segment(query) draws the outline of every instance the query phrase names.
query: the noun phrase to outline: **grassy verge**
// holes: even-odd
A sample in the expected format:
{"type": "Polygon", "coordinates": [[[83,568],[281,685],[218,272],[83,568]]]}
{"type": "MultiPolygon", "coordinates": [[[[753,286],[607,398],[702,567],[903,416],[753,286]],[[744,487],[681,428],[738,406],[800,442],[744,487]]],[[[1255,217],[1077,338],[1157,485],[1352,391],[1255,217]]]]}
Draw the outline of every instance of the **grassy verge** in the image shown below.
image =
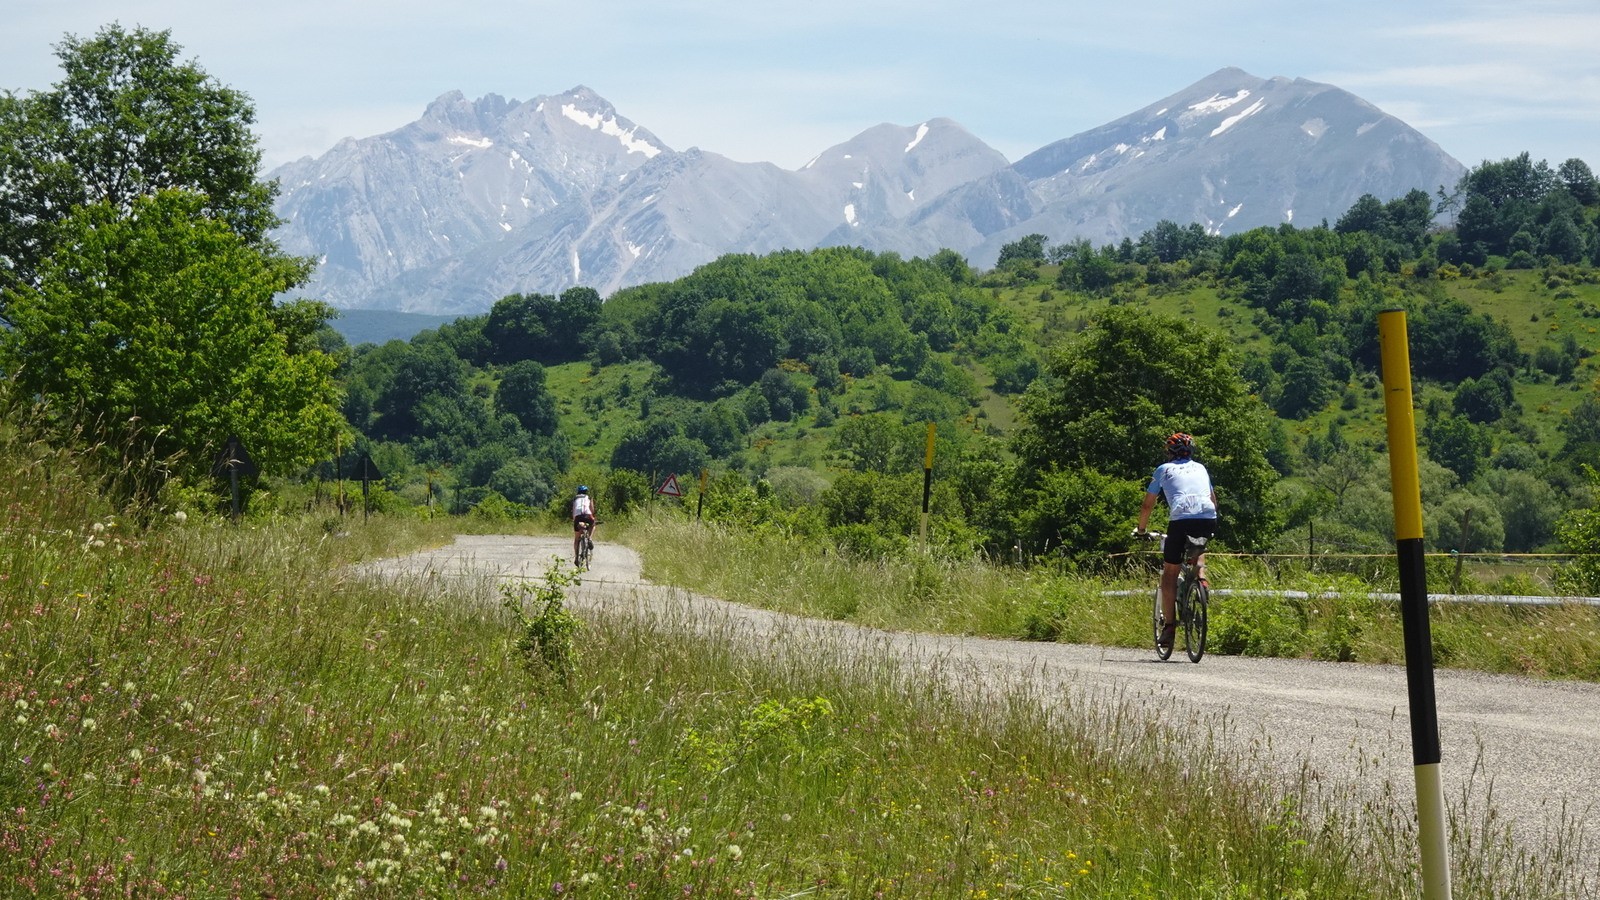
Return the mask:
{"type": "MultiPolygon", "coordinates": [[[[1180,721],[1160,728],[1122,697],[1076,697],[1049,705],[1018,687],[976,701],[939,679],[911,678],[880,652],[777,633],[754,648],[726,622],[679,613],[566,616],[559,586],[504,585],[498,598],[406,581],[375,584],[346,575],[341,563],[438,536],[379,518],[336,537],[318,522],[246,527],[169,519],[131,534],[59,454],[44,480],[36,445],[0,443],[0,463],[24,475],[0,485],[5,514],[0,566],[0,883],[25,896],[239,897],[639,896],[644,897],[1388,897],[1416,894],[1409,822],[1340,813],[1354,807],[1308,778],[1286,784],[1255,777],[1253,760],[1228,757],[1212,723],[1180,721]]],[[[1546,859],[1530,860],[1486,829],[1459,866],[1480,897],[1570,896],[1568,877],[1546,859]]]]}
{"type": "MultiPolygon", "coordinates": [[[[755,606],[885,628],[1140,647],[1150,643],[1150,598],[1156,579],[1151,558],[1131,560],[1120,572],[1092,576],[1000,568],[929,557],[861,562],[834,554],[819,555],[812,544],[770,533],[755,534],[714,524],[689,527],[664,518],[631,526],[626,538],[643,552],[649,578],[755,606]]],[[[1211,608],[1210,650],[1216,653],[1379,663],[1403,662],[1402,628],[1395,602],[1369,598],[1370,592],[1396,588],[1349,576],[1270,570],[1252,560],[1212,555],[1209,568],[1216,593],[1211,608]],[[1309,596],[1267,596],[1288,590],[1309,596]]],[[[1430,612],[1436,662],[1441,666],[1554,678],[1600,680],[1600,608],[1578,604],[1544,607],[1439,603],[1430,612]]]]}
{"type": "MultiPolygon", "coordinates": [[[[1158,897],[1178,890],[1208,896],[1389,896],[1411,885],[1406,867],[1357,861],[1342,821],[1311,827],[1298,814],[1312,786],[1285,794],[1230,775],[1234,767],[1205,741],[1151,728],[1120,702],[1047,711],[1035,698],[1009,693],[974,708],[936,682],[907,681],[885,660],[807,645],[804,660],[753,654],[709,623],[599,617],[577,630],[570,655],[530,653],[528,623],[479,598],[328,578],[328,556],[286,530],[178,529],[132,537],[92,528],[48,530],[7,546],[0,648],[2,880],[37,896],[651,896],[1158,897]]],[[[505,589],[519,610],[533,598],[505,589]]]]}

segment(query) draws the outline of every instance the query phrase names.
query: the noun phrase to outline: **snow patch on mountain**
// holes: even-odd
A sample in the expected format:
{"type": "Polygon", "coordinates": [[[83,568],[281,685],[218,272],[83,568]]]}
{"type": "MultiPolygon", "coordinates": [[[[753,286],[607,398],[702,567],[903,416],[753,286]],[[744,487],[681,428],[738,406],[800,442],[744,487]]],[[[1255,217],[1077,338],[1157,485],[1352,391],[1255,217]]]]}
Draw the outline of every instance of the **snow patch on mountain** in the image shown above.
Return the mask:
{"type": "Polygon", "coordinates": [[[905,152],[909,153],[925,138],[929,131],[929,127],[927,123],[923,123],[918,126],[915,137],[905,148],[905,152]]]}
{"type": "Polygon", "coordinates": [[[1216,137],[1244,119],[1259,112],[1264,108],[1265,100],[1260,99],[1243,111],[1226,119],[1210,133],[1210,137],[1216,137]]]}
{"type": "Polygon", "coordinates": [[[1224,97],[1219,94],[1214,94],[1206,100],[1189,106],[1183,118],[1192,119],[1224,111],[1249,97],[1251,93],[1249,89],[1241,89],[1231,97],[1224,97]]]}
{"type": "Polygon", "coordinates": [[[660,154],[661,149],[646,141],[634,138],[637,128],[623,129],[613,117],[603,117],[598,114],[585,112],[572,104],[564,104],[561,108],[562,115],[578,124],[618,139],[629,153],[640,152],[648,159],[660,154]]]}

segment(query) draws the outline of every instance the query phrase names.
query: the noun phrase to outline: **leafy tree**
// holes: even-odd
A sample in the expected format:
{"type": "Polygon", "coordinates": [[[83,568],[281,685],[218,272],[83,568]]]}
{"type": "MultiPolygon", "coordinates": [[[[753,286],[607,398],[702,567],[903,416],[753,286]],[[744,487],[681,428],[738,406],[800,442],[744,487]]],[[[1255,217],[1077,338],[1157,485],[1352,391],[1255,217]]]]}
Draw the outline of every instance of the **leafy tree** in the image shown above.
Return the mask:
{"type": "Polygon", "coordinates": [[[685,417],[683,429],[685,435],[701,442],[713,457],[730,456],[745,446],[750,426],[749,421],[738,403],[730,399],[723,399],[707,405],[702,405],[685,417]]]}
{"type": "Polygon", "coordinates": [[[1512,552],[1530,552],[1540,550],[1552,536],[1558,512],[1566,507],[1555,489],[1546,481],[1529,472],[1497,468],[1486,473],[1481,481],[1496,507],[1504,529],[1504,550],[1512,552]]]}
{"type": "Polygon", "coordinates": [[[378,415],[377,430],[382,436],[393,439],[404,439],[420,432],[417,410],[426,398],[436,396],[448,403],[460,403],[467,395],[468,366],[445,343],[434,341],[420,345],[403,346],[390,379],[380,387],[374,402],[374,410],[378,415]]]}
{"type": "Polygon", "coordinates": [[[1322,409],[1335,394],[1336,387],[1330,380],[1328,369],[1319,354],[1304,356],[1296,355],[1285,366],[1281,383],[1282,391],[1275,406],[1279,414],[1291,419],[1302,419],[1322,409]]]}
{"type": "Polygon", "coordinates": [[[1503,253],[1510,233],[1502,234],[1499,216],[1494,206],[1488,198],[1477,194],[1467,196],[1456,219],[1456,235],[1462,246],[1464,260],[1481,265],[1489,252],[1503,253]],[[1482,247],[1482,252],[1475,251],[1474,247],[1482,247]]]}
{"type": "Polygon", "coordinates": [[[1525,152],[1516,157],[1493,162],[1487,161],[1463,175],[1457,189],[1466,199],[1457,222],[1458,234],[1465,245],[1478,240],[1484,242],[1492,253],[1513,253],[1517,249],[1510,246],[1512,236],[1529,228],[1538,206],[1558,183],[1556,175],[1544,161],[1536,162],[1525,152]]]}
{"type": "Polygon", "coordinates": [[[1512,408],[1514,401],[1512,381],[1505,369],[1496,369],[1480,379],[1468,378],[1460,384],[1453,400],[1453,410],[1476,424],[1486,424],[1498,421],[1512,408]]]}
{"type": "Polygon", "coordinates": [[[1139,247],[1148,249],[1155,260],[1164,263],[1174,263],[1180,260],[1196,258],[1218,240],[1207,234],[1202,226],[1194,222],[1186,227],[1169,220],[1162,220],[1140,238],[1139,247]]]}
{"type": "MultiPolygon", "coordinates": [[[[1462,301],[1450,300],[1430,303],[1414,315],[1408,331],[1412,345],[1411,356],[1417,375],[1455,382],[1480,377],[1497,368],[1520,369],[1524,358],[1508,326],[1474,310],[1462,301]]],[[[1373,344],[1365,349],[1376,359],[1376,329],[1371,332],[1373,344]]]]}
{"type": "Polygon", "coordinates": [[[1539,248],[1540,254],[1554,257],[1564,264],[1580,264],[1588,255],[1583,233],[1572,219],[1567,217],[1557,217],[1545,226],[1540,239],[1539,248]]]}
{"type": "Polygon", "coordinates": [[[866,415],[849,417],[840,423],[835,434],[832,448],[841,463],[852,471],[866,471],[901,475],[921,468],[926,444],[926,425],[900,423],[894,416],[886,413],[872,413],[866,415]]]}
{"type": "Polygon", "coordinates": [[[705,443],[686,436],[677,422],[664,418],[653,418],[628,430],[619,441],[612,455],[611,462],[614,468],[629,469],[637,472],[687,475],[698,472],[707,466],[710,458],[705,443]]]}
{"type": "Polygon", "coordinates": [[[1382,234],[1387,229],[1389,222],[1387,211],[1382,201],[1372,194],[1363,194],[1336,223],[1335,230],[1340,233],[1350,234],[1360,232],[1375,234],[1382,234]]]}
{"type": "Polygon", "coordinates": [[[512,502],[528,506],[542,506],[550,501],[555,492],[550,473],[532,460],[525,457],[519,457],[510,460],[495,470],[489,478],[486,486],[512,502]]]}
{"type": "Polygon", "coordinates": [[[1021,422],[1014,443],[1022,485],[1031,488],[1049,472],[1091,469],[1115,478],[1142,482],[1161,460],[1165,436],[1180,429],[1197,435],[1201,457],[1212,473],[1223,508],[1226,537],[1240,546],[1255,546],[1270,539],[1279,512],[1270,498],[1274,475],[1265,457],[1269,416],[1241,379],[1236,351],[1225,336],[1183,319],[1159,316],[1129,306],[1106,309],[1089,329],[1055,349],[1047,363],[1047,373],[1021,398],[1021,422]]]}
{"type": "Polygon", "coordinates": [[[1558,383],[1571,380],[1575,373],[1578,365],[1584,356],[1584,352],[1573,335],[1569,333],[1564,335],[1560,347],[1547,344],[1541,345],[1533,354],[1533,365],[1539,370],[1554,377],[1558,383]]]}
{"type": "Polygon", "coordinates": [[[589,339],[594,336],[601,317],[601,301],[597,292],[588,287],[573,287],[564,292],[560,298],[541,294],[511,294],[495,303],[483,324],[483,338],[490,361],[504,363],[533,360],[554,364],[582,359],[589,351],[589,339]]]}
{"type": "Polygon", "coordinates": [[[1498,505],[1492,499],[1466,491],[1454,491],[1428,510],[1429,526],[1429,543],[1435,550],[1454,550],[1465,553],[1502,550],[1505,540],[1505,531],[1498,505]]]}
{"type": "Polygon", "coordinates": [[[1005,522],[1029,553],[1058,555],[1071,562],[1092,558],[1125,547],[1129,516],[1138,509],[1143,495],[1143,484],[1137,481],[1114,478],[1091,469],[1052,471],[1023,489],[1005,522]]]}
{"type": "Polygon", "coordinates": [[[1448,415],[1428,421],[1423,430],[1423,442],[1431,458],[1451,470],[1462,483],[1470,482],[1486,462],[1492,448],[1491,438],[1484,426],[1475,424],[1463,415],[1448,415]]]}
{"type": "Polygon", "coordinates": [[[1600,458],[1600,398],[1591,393],[1573,407],[1568,416],[1560,425],[1559,429],[1563,436],[1563,444],[1560,453],[1563,459],[1578,461],[1586,461],[1600,458]]]}
{"type": "Polygon", "coordinates": [[[1582,206],[1594,206],[1600,203],[1600,183],[1586,162],[1577,158],[1570,158],[1558,167],[1556,175],[1564,189],[1582,206]]]}
{"type": "Polygon", "coordinates": [[[1413,252],[1422,245],[1433,222],[1435,214],[1432,198],[1424,191],[1414,188],[1402,197],[1389,201],[1385,208],[1388,225],[1385,236],[1413,252]]]}
{"type": "Polygon", "coordinates": [[[1001,246],[996,266],[1003,269],[1009,263],[1015,262],[1033,265],[1043,264],[1046,260],[1045,244],[1048,238],[1042,234],[1030,234],[1001,246]]]}
{"type": "Polygon", "coordinates": [[[511,459],[532,453],[532,443],[529,436],[510,415],[493,416],[486,405],[475,398],[451,398],[441,393],[428,393],[411,412],[415,422],[414,433],[408,436],[408,445],[419,462],[434,465],[458,465],[463,467],[465,483],[481,486],[487,485],[492,472],[511,459]]]}
{"type": "Polygon", "coordinates": [[[89,423],[114,431],[137,416],[139,431],[162,453],[189,451],[191,467],[209,466],[210,451],[237,434],[262,471],[284,473],[303,468],[329,449],[338,420],[332,361],[306,333],[320,314],[316,307],[274,308],[273,297],[304,280],[307,270],[304,260],[263,252],[210,214],[208,197],[171,189],[133,200],[127,213],[107,201],[77,209],[57,225],[54,252],[41,260],[31,286],[14,285],[5,293],[13,327],[0,332],[0,362],[21,385],[89,423]]]}
{"type": "Polygon", "coordinates": [[[507,367],[494,394],[496,412],[513,415],[526,431],[536,435],[549,435],[555,432],[560,422],[555,399],[546,387],[546,373],[543,366],[531,360],[525,360],[507,367]]]}
{"type": "Polygon", "coordinates": [[[227,224],[247,248],[273,253],[267,234],[279,222],[272,210],[277,185],[256,181],[261,155],[249,126],[254,122],[254,107],[243,93],[221,86],[194,62],[178,63],[180,49],[167,32],[109,25],[87,40],[68,35],[55,49],[66,76],[48,91],[0,95],[0,287],[36,284],[43,262],[65,238],[51,233],[78,208],[103,204],[119,215],[131,214],[136,200],[169,189],[182,189],[204,195],[203,212],[227,224]]]}
{"type": "Polygon", "coordinates": [[[807,409],[809,402],[809,392],[805,383],[795,375],[781,369],[773,368],[763,373],[757,383],[757,388],[767,401],[771,419],[779,421],[789,421],[807,409]]]}
{"type": "Polygon", "coordinates": [[[1040,371],[1040,366],[1037,358],[1027,351],[1019,351],[1014,353],[992,357],[988,363],[993,376],[993,389],[997,394],[1020,394],[1036,379],[1040,371]]]}
{"type": "Polygon", "coordinates": [[[1556,524],[1556,536],[1564,551],[1573,555],[1570,561],[1556,571],[1557,586],[1568,593],[1591,596],[1600,594],[1600,474],[1590,465],[1584,463],[1583,468],[1591,501],[1588,505],[1568,512],[1556,524]]]}

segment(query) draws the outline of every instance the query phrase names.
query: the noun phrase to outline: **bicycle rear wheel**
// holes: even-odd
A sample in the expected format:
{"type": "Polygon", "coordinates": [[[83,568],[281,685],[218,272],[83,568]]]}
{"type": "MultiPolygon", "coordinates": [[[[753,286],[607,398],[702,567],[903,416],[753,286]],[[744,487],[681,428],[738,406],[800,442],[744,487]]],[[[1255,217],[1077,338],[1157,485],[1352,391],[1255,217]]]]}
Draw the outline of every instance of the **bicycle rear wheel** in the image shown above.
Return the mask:
{"type": "Polygon", "coordinates": [[[1203,582],[1197,582],[1191,587],[1188,612],[1184,622],[1186,651],[1191,662],[1199,663],[1204,655],[1207,634],[1209,590],[1203,582]]]}
{"type": "Polygon", "coordinates": [[[1153,641],[1158,657],[1163,660],[1169,659],[1172,653],[1171,645],[1163,648],[1161,644],[1162,630],[1162,606],[1160,590],[1154,591],[1153,620],[1153,641]]]}
{"type": "Polygon", "coordinates": [[[588,536],[584,536],[579,543],[579,551],[577,568],[581,571],[586,571],[589,569],[593,546],[593,542],[588,536]]]}

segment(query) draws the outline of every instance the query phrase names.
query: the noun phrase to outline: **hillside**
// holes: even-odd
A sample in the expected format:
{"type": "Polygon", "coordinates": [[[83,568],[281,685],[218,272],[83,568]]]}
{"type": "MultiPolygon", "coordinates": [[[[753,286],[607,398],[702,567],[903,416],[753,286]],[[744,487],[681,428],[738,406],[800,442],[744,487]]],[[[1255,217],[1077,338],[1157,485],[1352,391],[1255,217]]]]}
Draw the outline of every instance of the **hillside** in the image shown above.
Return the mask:
{"type": "Polygon", "coordinates": [[[1224,542],[1248,551],[1381,553],[1393,543],[1376,319],[1382,309],[1407,310],[1428,547],[1440,551],[1531,554],[1560,548],[1567,515],[1594,502],[1586,465],[1600,452],[1600,397],[1596,396],[1600,182],[1577,160],[1556,170],[1523,156],[1474,169],[1451,199],[1458,226],[1436,228],[1437,202],[1419,190],[1387,202],[1366,195],[1332,226],[1261,228],[1226,237],[1169,222],[1113,246],[1027,235],[1002,247],[996,267],[977,272],[952,250],[914,259],[856,248],[725,256],[680,279],[621,290],[604,299],[590,289],[504,297],[487,312],[423,332],[408,345],[357,348],[347,366],[349,423],[402,494],[428,471],[453,484],[462,511],[487,501],[529,511],[559,506],[573,484],[591,482],[618,512],[647,501],[664,476],[709,474],[721,493],[755,492],[751,523],[765,518],[868,554],[892,552],[925,527],[916,516],[929,425],[936,434],[929,534],[950,552],[1068,560],[1082,566],[1124,549],[1134,507],[1167,433],[1194,431],[1224,503],[1224,542]]]}

